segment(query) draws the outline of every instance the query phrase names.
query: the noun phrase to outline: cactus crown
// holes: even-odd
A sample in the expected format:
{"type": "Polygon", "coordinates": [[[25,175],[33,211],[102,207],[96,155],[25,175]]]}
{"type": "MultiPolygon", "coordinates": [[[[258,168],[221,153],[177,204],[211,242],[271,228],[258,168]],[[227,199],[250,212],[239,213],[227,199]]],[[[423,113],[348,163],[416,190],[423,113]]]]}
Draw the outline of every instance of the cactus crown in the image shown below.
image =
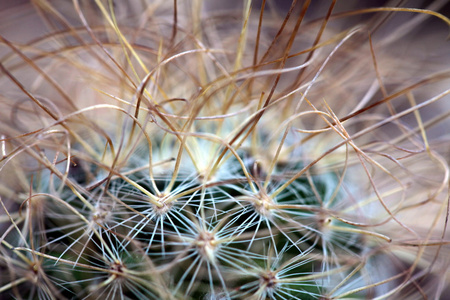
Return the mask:
{"type": "MultiPolygon", "coordinates": [[[[0,298],[34,299],[334,299],[439,298],[448,282],[448,235],[445,230],[448,213],[448,138],[438,134],[448,116],[440,106],[448,96],[449,74],[428,62],[438,73],[410,65],[409,57],[400,57],[398,41],[414,35],[429,15],[440,25],[450,20],[433,10],[406,7],[350,8],[329,2],[294,1],[288,11],[276,6],[274,2],[253,3],[247,0],[238,10],[216,10],[210,7],[214,1],[176,1],[167,4],[162,1],[32,1],[42,19],[32,19],[48,33],[17,41],[2,33],[0,42],[5,50],[1,57],[0,168],[0,298]],[[439,113],[430,118],[423,112],[430,107],[439,113]],[[391,22],[403,22],[389,33],[391,22]],[[400,16],[413,13],[413,18],[407,21],[400,16]],[[355,22],[354,15],[368,19],[355,22]]],[[[430,9],[439,10],[439,0],[430,9]]]]}

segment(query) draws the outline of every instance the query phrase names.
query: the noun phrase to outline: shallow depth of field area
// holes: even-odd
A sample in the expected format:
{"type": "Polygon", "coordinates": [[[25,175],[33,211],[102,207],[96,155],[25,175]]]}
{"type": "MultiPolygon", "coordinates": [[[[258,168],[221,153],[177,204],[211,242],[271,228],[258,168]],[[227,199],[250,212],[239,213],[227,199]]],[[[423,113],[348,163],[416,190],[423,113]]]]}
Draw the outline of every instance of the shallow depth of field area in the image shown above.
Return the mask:
{"type": "Polygon", "coordinates": [[[129,0],[33,0],[1,5],[0,15],[0,75],[0,299],[436,299],[444,299],[450,292],[450,235],[447,230],[449,213],[450,109],[449,1],[301,1],[129,0]]]}

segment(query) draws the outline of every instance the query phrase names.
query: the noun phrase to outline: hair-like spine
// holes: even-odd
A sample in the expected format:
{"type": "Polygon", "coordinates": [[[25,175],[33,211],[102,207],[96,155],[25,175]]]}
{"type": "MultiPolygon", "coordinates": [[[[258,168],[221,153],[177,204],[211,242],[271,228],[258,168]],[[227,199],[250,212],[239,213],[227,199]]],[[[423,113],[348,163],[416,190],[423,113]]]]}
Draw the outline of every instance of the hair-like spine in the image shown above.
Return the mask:
{"type": "Polygon", "coordinates": [[[445,40],[450,21],[445,15],[447,1],[393,4],[382,0],[374,8],[355,1],[238,1],[224,5],[220,0],[150,1],[77,0],[67,1],[34,0],[0,12],[6,22],[0,28],[0,298],[37,299],[441,299],[449,284],[449,236],[447,229],[449,206],[449,108],[450,58],[445,40]]]}

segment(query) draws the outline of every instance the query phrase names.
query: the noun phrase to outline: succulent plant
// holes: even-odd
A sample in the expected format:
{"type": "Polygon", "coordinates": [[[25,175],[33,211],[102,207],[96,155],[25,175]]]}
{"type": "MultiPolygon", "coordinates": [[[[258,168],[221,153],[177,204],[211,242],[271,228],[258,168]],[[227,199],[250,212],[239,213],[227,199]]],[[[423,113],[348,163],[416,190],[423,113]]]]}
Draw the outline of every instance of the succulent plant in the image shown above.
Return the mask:
{"type": "Polygon", "coordinates": [[[39,0],[3,11],[2,20],[17,20],[0,28],[0,299],[444,299],[449,292],[450,240],[447,228],[449,205],[449,53],[445,35],[450,21],[445,15],[445,1],[397,5],[379,0],[375,8],[357,1],[238,1],[225,4],[220,1],[106,1],[59,1],[39,0]]]}

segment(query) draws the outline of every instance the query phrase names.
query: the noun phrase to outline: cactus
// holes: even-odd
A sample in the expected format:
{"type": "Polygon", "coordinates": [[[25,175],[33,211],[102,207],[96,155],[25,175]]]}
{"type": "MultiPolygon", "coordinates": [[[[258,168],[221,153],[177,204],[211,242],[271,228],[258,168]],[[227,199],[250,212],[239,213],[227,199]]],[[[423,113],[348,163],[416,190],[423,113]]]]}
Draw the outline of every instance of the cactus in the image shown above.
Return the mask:
{"type": "Polygon", "coordinates": [[[383,6],[373,8],[336,1],[294,1],[285,8],[274,1],[237,1],[239,5],[219,8],[221,1],[56,1],[38,0],[10,11],[32,23],[25,37],[12,28],[1,30],[0,127],[0,299],[444,299],[449,281],[449,236],[447,231],[449,168],[448,107],[450,74],[443,61],[448,58],[443,42],[450,20],[439,12],[447,1],[435,1],[427,7],[383,6]]]}

